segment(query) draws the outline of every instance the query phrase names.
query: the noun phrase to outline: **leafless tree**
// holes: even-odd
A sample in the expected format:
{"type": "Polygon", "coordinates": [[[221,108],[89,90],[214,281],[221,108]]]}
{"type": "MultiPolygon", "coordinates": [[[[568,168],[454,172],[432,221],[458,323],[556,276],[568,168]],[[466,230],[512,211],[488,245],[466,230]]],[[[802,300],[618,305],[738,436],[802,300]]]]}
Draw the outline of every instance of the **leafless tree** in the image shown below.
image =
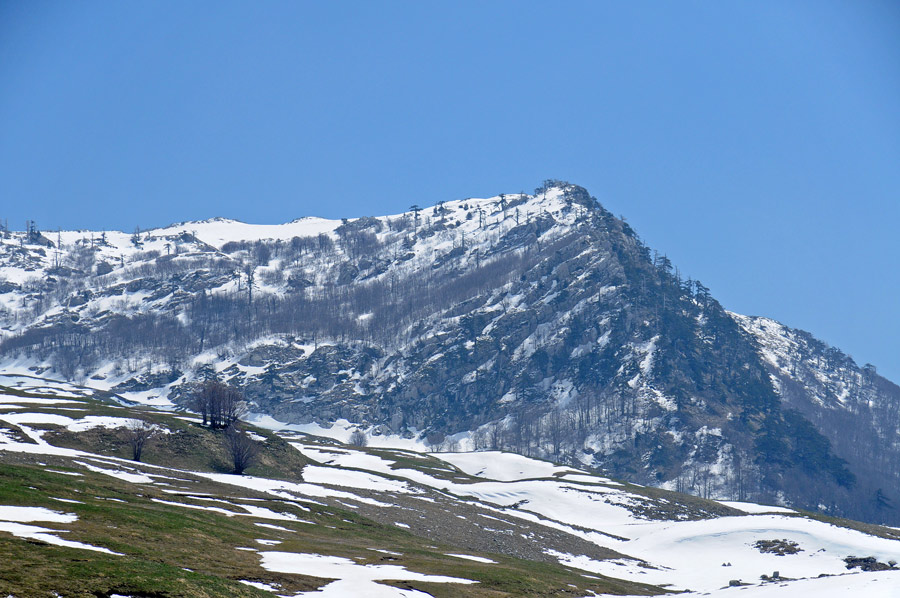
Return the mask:
{"type": "Polygon", "coordinates": [[[353,446],[360,447],[365,447],[368,442],[365,432],[359,429],[355,429],[352,433],[349,440],[349,444],[353,446]]]}
{"type": "Polygon", "coordinates": [[[503,444],[504,428],[500,423],[496,423],[491,426],[487,433],[488,439],[488,445],[491,450],[499,450],[503,448],[503,444]]]}
{"type": "Polygon", "coordinates": [[[439,452],[445,440],[445,436],[442,432],[438,431],[433,431],[428,433],[425,440],[431,452],[439,452]]]}
{"type": "Polygon", "coordinates": [[[490,448],[489,439],[489,432],[484,428],[478,428],[472,432],[471,438],[474,451],[481,451],[490,448]]]}
{"type": "Polygon", "coordinates": [[[144,420],[134,419],[129,422],[126,431],[127,439],[132,451],[132,460],[140,462],[145,444],[156,434],[156,427],[144,420]]]}
{"type": "Polygon", "coordinates": [[[554,459],[558,460],[560,456],[562,447],[570,428],[560,408],[556,407],[548,414],[547,433],[551,446],[551,452],[554,459]]]}
{"type": "Polygon", "coordinates": [[[240,475],[248,468],[252,466],[256,463],[259,449],[258,445],[246,432],[239,429],[234,425],[229,425],[225,431],[225,444],[233,463],[233,474],[240,475]]]}

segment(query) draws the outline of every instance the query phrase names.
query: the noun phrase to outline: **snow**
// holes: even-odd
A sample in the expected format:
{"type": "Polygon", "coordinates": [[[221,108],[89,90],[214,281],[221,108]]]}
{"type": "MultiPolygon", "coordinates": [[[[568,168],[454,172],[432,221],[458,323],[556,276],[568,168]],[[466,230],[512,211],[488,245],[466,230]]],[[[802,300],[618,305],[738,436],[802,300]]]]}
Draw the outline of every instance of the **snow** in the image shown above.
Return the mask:
{"type": "Polygon", "coordinates": [[[83,476],[83,474],[75,472],[70,472],[58,470],[50,469],[46,469],[45,471],[52,473],[54,473],[71,476],[83,476]]]}
{"type": "MultiPolygon", "coordinates": [[[[697,521],[654,521],[637,518],[627,507],[635,498],[619,484],[606,482],[603,478],[515,455],[496,453],[434,454],[473,475],[491,473],[508,480],[461,484],[404,469],[390,471],[394,474],[458,495],[497,505],[502,513],[538,522],[577,535],[598,545],[648,561],[659,569],[638,566],[637,561],[614,562],[610,561],[595,562],[577,555],[560,555],[561,562],[602,574],[655,584],[674,584],[680,588],[709,591],[725,586],[733,578],[758,579],[761,574],[779,570],[782,576],[805,577],[846,572],[844,558],[850,555],[873,555],[883,562],[900,559],[900,542],[872,537],[862,533],[799,517],[785,516],[790,510],[743,503],[732,505],[746,512],[778,514],[723,517],[697,521]],[[762,553],[752,545],[756,540],[783,539],[795,540],[803,550],[799,555],[781,557],[762,553]],[[547,477],[564,472],[562,479],[532,479],[538,477],[547,477]],[[732,567],[721,567],[726,560],[732,562],[732,567]],[[601,532],[579,532],[579,528],[601,532]]],[[[390,463],[383,460],[366,459],[352,451],[339,454],[323,450],[319,454],[342,464],[367,465],[381,469],[390,463]]]]}
{"type": "Polygon", "coordinates": [[[533,459],[519,455],[494,451],[454,453],[442,453],[433,455],[455,466],[467,474],[499,481],[511,481],[535,478],[548,478],[564,472],[575,472],[571,468],[533,459]]]}
{"type": "Polygon", "coordinates": [[[239,580],[240,583],[275,594],[280,591],[275,587],[271,585],[260,582],[253,581],[247,580],[239,580]]]}
{"type": "Polygon", "coordinates": [[[294,596],[312,596],[324,598],[345,598],[351,596],[365,596],[369,598],[424,598],[430,595],[414,590],[406,590],[375,583],[382,580],[403,581],[420,581],[434,583],[472,584],[477,582],[467,579],[443,576],[421,574],[397,565],[360,565],[348,558],[306,553],[274,552],[260,552],[261,566],[269,571],[304,575],[337,580],[323,586],[316,591],[300,593],[294,596]]]}
{"type": "MultiPolygon", "coordinates": [[[[863,598],[897,598],[900,585],[900,570],[865,573],[855,572],[809,579],[760,583],[759,580],[741,580],[754,585],[735,587],[724,587],[702,592],[690,592],[678,595],[684,598],[693,598],[701,596],[711,598],[844,598],[852,596],[863,598]]],[[[625,596],[623,598],[637,598],[625,596]]]]}
{"type": "Polygon", "coordinates": [[[0,394],[0,404],[5,408],[14,408],[29,405],[42,405],[83,404],[79,401],[68,399],[54,399],[27,397],[22,397],[14,395],[0,394]]]}
{"type": "MultiPolygon", "coordinates": [[[[295,531],[284,527],[272,524],[264,523],[258,523],[258,522],[253,525],[265,528],[285,532],[291,532],[295,531]]],[[[303,523],[308,523],[307,521],[303,523]]]]}
{"type": "Polygon", "coordinates": [[[639,347],[639,351],[646,355],[639,365],[642,375],[645,377],[649,376],[652,370],[653,359],[656,348],[656,344],[660,337],[655,335],[651,340],[639,347]]]}
{"type": "Polygon", "coordinates": [[[104,548],[69,540],[62,539],[53,534],[66,533],[66,530],[54,530],[36,526],[24,525],[25,522],[36,522],[71,523],[77,521],[77,516],[73,514],[56,512],[42,507],[31,507],[0,505],[0,531],[9,533],[17,537],[45,542],[49,544],[73,548],[77,548],[114,554],[118,554],[104,548]]]}
{"type": "MultiPolygon", "coordinates": [[[[349,443],[351,435],[355,429],[364,429],[365,427],[344,419],[337,419],[329,428],[316,423],[300,424],[289,424],[278,420],[266,414],[251,413],[244,419],[249,423],[264,429],[286,432],[291,431],[338,440],[344,443],[349,443]]],[[[428,448],[423,440],[404,438],[398,435],[373,435],[369,434],[367,440],[370,447],[396,448],[422,452],[426,452],[428,448]]]]}
{"type": "Polygon", "coordinates": [[[24,424],[45,424],[65,426],[72,424],[76,421],[69,417],[57,414],[43,413],[9,413],[0,415],[0,420],[17,425],[24,424]]]}
{"type": "MultiPolygon", "coordinates": [[[[255,505],[242,504],[238,505],[234,505],[247,511],[247,515],[253,517],[272,520],[295,521],[299,521],[297,517],[290,513],[284,513],[271,510],[267,508],[255,505]]],[[[304,521],[304,523],[310,523],[305,521],[304,521]]]]}
{"type": "Polygon", "coordinates": [[[618,551],[645,559],[658,568],[654,569],[642,567],[635,561],[630,564],[613,561],[594,561],[579,555],[556,555],[562,563],[596,573],[655,584],[669,583],[692,591],[712,591],[727,585],[731,579],[758,580],[762,574],[770,575],[775,571],[788,578],[813,578],[823,574],[835,575],[847,572],[844,557],[854,555],[875,556],[879,561],[900,560],[900,542],[869,536],[863,533],[803,518],[778,515],[757,515],[737,517],[722,517],[709,520],[674,522],[649,522],[642,524],[625,524],[606,526],[603,531],[630,538],[616,545],[618,551]],[[760,552],[753,544],[758,540],[786,539],[797,543],[802,552],[783,556],[760,552]]]}
{"type": "Polygon", "coordinates": [[[63,533],[59,530],[55,530],[34,526],[0,520],[0,531],[7,532],[13,535],[21,538],[42,541],[49,544],[73,548],[77,548],[107,553],[116,555],[119,554],[104,548],[91,545],[75,541],[65,540],[53,534],[59,533],[63,533]]]}
{"type": "Polygon", "coordinates": [[[323,467],[308,465],[303,470],[303,479],[308,482],[316,484],[324,484],[342,486],[384,492],[394,492],[407,493],[412,492],[406,483],[377,476],[373,474],[341,468],[323,467]]]}
{"type": "Polygon", "coordinates": [[[125,391],[119,393],[122,397],[130,401],[147,406],[159,408],[174,407],[174,403],[164,396],[161,395],[158,388],[153,390],[139,391],[125,391]]]}
{"type": "Polygon", "coordinates": [[[0,505],[0,520],[11,522],[21,522],[25,523],[30,522],[41,521],[63,523],[70,523],[77,520],[77,516],[70,513],[62,513],[42,507],[10,506],[0,505]]]}
{"type": "MultiPolygon", "coordinates": [[[[37,394],[53,395],[61,397],[76,398],[84,396],[89,390],[71,383],[41,378],[32,375],[29,368],[34,366],[36,362],[30,359],[8,361],[4,365],[3,372],[0,376],[3,380],[3,386],[13,387],[17,390],[37,394]]],[[[14,402],[24,398],[13,395],[8,395],[14,402]]]]}
{"type": "Polygon", "coordinates": [[[561,477],[566,481],[594,484],[601,483],[608,486],[624,486],[621,484],[602,477],[588,474],[574,473],[566,473],[561,477]]]}
{"type": "MultiPolygon", "coordinates": [[[[80,451],[51,446],[41,438],[42,431],[37,431],[18,422],[18,426],[21,432],[33,442],[31,443],[21,443],[16,441],[12,438],[5,434],[0,435],[0,450],[23,453],[68,456],[79,456],[83,455],[80,451]]],[[[5,419],[0,416],[0,420],[5,419]]]]}
{"type": "Polygon", "coordinates": [[[239,513],[218,507],[210,506],[197,505],[172,501],[163,500],[163,499],[152,498],[151,501],[156,503],[174,506],[217,513],[230,517],[240,515],[239,513]]]}
{"type": "Polygon", "coordinates": [[[305,455],[332,466],[352,467],[388,473],[453,494],[496,505],[500,512],[553,527],[624,554],[645,560],[659,569],[644,568],[634,560],[596,562],[578,555],[556,555],[562,563],[597,573],[649,583],[668,584],[691,590],[714,591],[738,576],[748,580],[779,570],[783,576],[814,577],[822,573],[833,574],[845,572],[844,556],[871,554],[883,561],[900,560],[900,542],[873,538],[861,533],[798,517],[788,517],[790,509],[724,501],[749,515],[697,521],[657,521],[638,518],[627,507],[640,498],[626,491],[624,486],[601,477],[512,454],[496,452],[474,453],[437,453],[432,456],[447,461],[468,474],[497,480],[460,484],[416,470],[391,469],[392,461],[354,449],[304,447],[294,443],[305,455]],[[804,551],[792,557],[763,554],[752,545],[756,540],[781,539],[796,541],[804,551]],[[733,562],[731,567],[721,567],[725,561],[733,562]]]}
{"type": "Polygon", "coordinates": [[[217,218],[199,222],[189,222],[149,231],[145,231],[156,237],[171,235],[178,235],[184,232],[190,232],[202,241],[219,249],[227,242],[251,239],[256,240],[266,239],[288,241],[294,237],[308,237],[331,233],[341,224],[341,220],[330,220],[312,217],[307,217],[283,224],[272,225],[250,224],[228,219],[217,218]]]}
{"type": "MultiPolygon", "coordinates": [[[[289,513],[277,512],[267,508],[256,505],[240,504],[210,497],[200,497],[194,496],[198,500],[203,500],[212,501],[230,506],[234,508],[243,510],[243,512],[216,507],[169,501],[158,499],[152,499],[154,502],[219,513],[229,517],[236,516],[248,516],[263,519],[289,521],[300,521],[304,523],[311,523],[299,520],[295,515],[289,513]]],[[[286,528],[268,524],[256,523],[256,525],[284,531],[293,531],[286,528]]]]}
{"type": "Polygon", "coordinates": [[[140,420],[130,418],[106,416],[99,416],[89,415],[79,420],[74,421],[66,426],[69,431],[78,432],[84,431],[99,427],[112,429],[128,427],[129,425],[138,423],[140,420]]]}
{"type": "Polygon", "coordinates": [[[763,505],[751,503],[732,501],[716,501],[723,505],[737,509],[749,514],[774,513],[796,513],[795,510],[784,507],[763,505]]]}
{"type": "MultiPolygon", "coordinates": [[[[578,486],[575,482],[553,479],[533,479],[564,472],[585,473],[509,453],[492,452],[478,453],[438,453],[433,456],[451,463],[472,474],[483,473],[491,466],[492,473],[509,481],[488,481],[472,483],[459,483],[432,476],[420,470],[404,469],[390,469],[390,462],[370,457],[364,458],[357,451],[346,450],[344,454],[323,450],[318,452],[318,457],[327,456],[332,464],[361,467],[368,466],[414,482],[460,496],[469,496],[485,503],[506,507],[517,505],[517,509],[506,511],[515,517],[540,519],[549,525],[553,521],[562,523],[561,527],[574,526],[601,529],[612,523],[633,523],[635,519],[627,508],[630,495],[622,490],[598,485],[604,479],[591,476],[591,486],[578,486]]],[[[304,449],[306,455],[317,449],[304,449]]]]}
{"type": "Polygon", "coordinates": [[[471,555],[464,554],[446,553],[446,556],[449,556],[462,559],[469,560],[481,563],[488,564],[496,564],[496,561],[483,557],[471,555]]]}
{"type": "Polygon", "coordinates": [[[133,473],[128,472],[121,469],[112,470],[99,467],[80,461],[75,462],[93,472],[100,473],[125,481],[132,483],[154,483],[154,480],[148,476],[143,474],[133,473]]]}
{"type": "Polygon", "coordinates": [[[305,456],[318,462],[348,468],[362,469],[389,474],[393,471],[391,467],[395,462],[365,452],[351,449],[327,448],[315,448],[295,442],[290,444],[305,456]]]}
{"type": "MultiPolygon", "coordinates": [[[[1,413],[0,419],[18,426],[33,443],[16,441],[12,435],[0,436],[0,450],[75,457],[74,465],[133,483],[158,484],[164,473],[195,476],[288,500],[291,509],[305,509],[299,502],[328,498],[352,508],[360,501],[375,507],[396,508],[394,494],[418,495],[423,485],[445,495],[477,500],[481,508],[507,519],[513,517],[553,528],[627,556],[618,559],[597,561],[580,554],[549,552],[560,562],[589,572],[680,589],[715,596],[838,596],[855,590],[866,596],[889,596],[899,580],[894,572],[847,574],[844,558],[848,556],[873,556],[882,562],[900,559],[900,543],[802,517],[791,509],[727,501],[720,502],[747,514],[696,521],[659,521],[642,518],[630,509],[645,500],[630,487],[583,471],[503,452],[421,454],[402,450],[377,450],[325,445],[298,435],[287,435],[292,445],[318,464],[305,466],[302,483],[248,476],[181,471],[51,446],[25,424],[58,425],[77,430],[125,425],[131,418],[87,415],[81,419],[49,413],[1,413]],[[783,539],[796,543],[803,552],[783,556],[761,553],[754,542],[783,539]],[[778,570],[782,577],[800,578],[804,581],[758,583],[760,576],[778,570]],[[411,456],[426,463],[422,469],[410,464],[394,470],[401,458],[411,456]],[[724,589],[733,578],[756,585],[724,589]],[[478,479],[463,479],[456,469],[478,479]]],[[[383,565],[362,565],[341,557],[301,555],[300,561],[318,559],[343,573],[330,578],[317,568],[314,576],[338,580],[305,595],[425,596],[421,592],[391,588],[376,581],[408,578],[384,577],[383,565]]],[[[27,524],[42,517],[70,517],[65,523],[75,521],[74,515],[27,507],[0,507],[0,530],[25,537],[89,549],[107,551],[59,538],[61,532],[27,524]]],[[[211,504],[189,504],[157,499],[157,503],[264,520],[314,524],[255,504],[191,495],[192,502],[207,501],[211,504]]],[[[488,564],[495,561],[462,553],[446,553],[450,557],[488,564]]],[[[332,429],[333,435],[348,435],[354,425],[344,421],[332,429]]],[[[292,532],[288,528],[262,523],[255,524],[281,532],[292,532]]],[[[717,435],[717,429],[704,429],[705,434],[717,435]]],[[[287,426],[292,431],[304,426],[287,426]]]]}
{"type": "Polygon", "coordinates": [[[391,506],[385,503],[372,499],[355,495],[351,493],[325,488],[316,484],[291,482],[244,475],[223,474],[202,472],[191,472],[195,475],[225,484],[242,487],[266,493],[282,498],[295,499],[299,497],[306,501],[310,497],[328,497],[344,499],[360,502],[374,506],[391,506]]]}
{"type": "Polygon", "coordinates": [[[0,420],[17,425],[26,424],[56,425],[63,426],[74,432],[80,432],[100,427],[112,429],[126,427],[132,423],[140,421],[131,418],[89,415],[81,419],[74,419],[70,417],[58,414],[42,413],[5,413],[0,416],[0,420]]]}
{"type": "MultiPolygon", "coordinates": [[[[330,497],[350,500],[376,506],[388,506],[387,504],[376,500],[310,483],[296,483],[249,476],[240,476],[203,472],[186,472],[218,482],[268,493],[281,498],[295,499],[299,496],[306,500],[310,497],[330,497]]],[[[23,453],[51,455],[80,458],[96,458],[109,459],[81,451],[52,446],[42,440],[39,433],[19,423],[20,430],[35,442],[34,444],[15,442],[4,436],[0,436],[0,450],[23,453]]],[[[339,474],[333,480],[349,484],[353,487],[371,487],[376,484],[380,488],[389,488],[395,492],[409,492],[404,483],[383,479],[360,472],[343,476],[339,474]]],[[[116,469],[108,469],[82,461],[74,462],[91,471],[133,483],[155,483],[149,475],[124,470],[120,467],[116,469]]],[[[45,423],[53,423],[59,425],[67,425],[75,421],[70,418],[53,414],[4,414],[0,419],[45,423]]],[[[329,472],[321,472],[320,475],[334,475],[329,472]]],[[[312,475],[318,473],[313,470],[312,475]]]]}

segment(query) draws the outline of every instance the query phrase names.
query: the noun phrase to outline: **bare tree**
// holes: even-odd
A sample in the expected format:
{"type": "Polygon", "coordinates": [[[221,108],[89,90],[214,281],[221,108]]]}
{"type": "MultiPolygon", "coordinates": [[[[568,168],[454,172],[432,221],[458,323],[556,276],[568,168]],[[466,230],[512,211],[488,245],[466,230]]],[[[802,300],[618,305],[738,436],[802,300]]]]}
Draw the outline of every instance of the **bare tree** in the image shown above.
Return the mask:
{"type": "Polygon", "coordinates": [[[481,451],[490,448],[489,439],[489,434],[488,430],[482,427],[473,431],[471,437],[473,449],[476,451],[481,451]]]}
{"type": "Polygon", "coordinates": [[[233,463],[233,474],[240,475],[248,468],[254,465],[257,460],[259,448],[257,443],[245,432],[233,425],[229,425],[225,431],[225,444],[233,463]]]}
{"type": "Polygon", "coordinates": [[[256,285],[255,280],[255,267],[249,263],[245,265],[245,274],[247,278],[248,306],[252,306],[253,300],[253,289],[256,285]]]}
{"type": "Polygon", "coordinates": [[[365,433],[361,430],[357,428],[352,433],[349,440],[349,444],[353,446],[360,447],[365,447],[368,443],[367,437],[365,433]]]}
{"type": "Polygon", "coordinates": [[[429,448],[430,452],[439,452],[445,439],[445,435],[439,431],[433,431],[428,433],[425,440],[426,443],[429,448]]]}
{"type": "Polygon", "coordinates": [[[560,408],[556,407],[548,414],[547,430],[549,439],[552,447],[551,451],[554,459],[558,460],[560,456],[563,443],[566,438],[571,426],[565,419],[560,408]]]}
{"type": "Polygon", "coordinates": [[[132,451],[132,460],[140,462],[143,450],[145,445],[156,433],[156,427],[144,420],[132,419],[127,426],[126,436],[132,451]]]}
{"type": "Polygon", "coordinates": [[[488,431],[487,435],[489,448],[493,450],[499,450],[503,448],[504,427],[499,422],[492,425],[488,431]]]}

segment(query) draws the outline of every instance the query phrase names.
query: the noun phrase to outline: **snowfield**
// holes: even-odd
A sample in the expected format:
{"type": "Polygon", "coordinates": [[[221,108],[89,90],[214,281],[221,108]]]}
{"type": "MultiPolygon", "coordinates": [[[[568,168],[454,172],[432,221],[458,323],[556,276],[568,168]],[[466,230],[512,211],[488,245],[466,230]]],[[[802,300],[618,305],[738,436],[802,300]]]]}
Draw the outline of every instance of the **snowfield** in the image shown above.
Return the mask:
{"type": "Polygon", "coordinates": [[[426,575],[410,571],[396,565],[360,565],[346,558],[312,554],[302,554],[278,552],[261,552],[260,556],[262,560],[262,566],[268,570],[285,573],[292,573],[336,579],[314,592],[305,592],[294,596],[318,596],[332,598],[342,598],[353,596],[380,598],[423,598],[431,595],[413,590],[405,590],[375,583],[380,580],[395,580],[426,581],[434,583],[455,583],[470,584],[475,582],[466,579],[442,576],[426,575]]]}

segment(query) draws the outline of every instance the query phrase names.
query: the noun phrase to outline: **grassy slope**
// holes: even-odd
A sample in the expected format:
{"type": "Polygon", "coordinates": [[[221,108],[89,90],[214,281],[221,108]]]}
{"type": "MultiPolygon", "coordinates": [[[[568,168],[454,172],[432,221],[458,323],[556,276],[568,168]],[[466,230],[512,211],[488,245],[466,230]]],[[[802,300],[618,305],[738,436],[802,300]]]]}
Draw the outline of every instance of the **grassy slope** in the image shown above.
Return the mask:
{"type": "MultiPolygon", "coordinates": [[[[155,597],[272,596],[236,581],[250,580],[273,584],[289,594],[322,586],[322,579],[269,572],[260,567],[258,554],[237,547],[353,557],[357,563],[390,563],[423,573],[461,577],[479,581],[471,586],[408,581],[398,585],[418,588],[437,596],[568,596],[601,593],[658,594],[661,589],[607,578],[592,578],[566,567],[489,554],[498,564],[484,564],[447,557],[444,553],[468,551],[413,535],[396,527],[375,523],[347,509],[288,501],[182,474],[172,485],[185,488],[183,496],[164,492],[159,485],[129,483],[73,465],[67,458],[0,452],[0,505],[41,506],[78,515],[78,521],[70,524],[34,523],[30,525],[69,531],[59,537],[108,548],[124,556],[56,546],[0,534],[0,595],[29,596],[107,596],[112,593],[155,597]],[[309,523],[232,516],[159,503],[153,499],[236,510],[241,502],[295,515],[309,523]],[[273,523],[294,531],[282,531],[256,526],[255,522],[273,523]],[[203,493],[229,502],[213,502],[192,496],[203,493]],[[260,545],[256,539],[281,541],[270,549],[260,545]],[[395,557],[374,551],[385,548],[403,555],[395,557]],[[77,477],[54,472],[50,469],[82,473],[77,477]],[[78,505],[53,499],[79,500],[78,505]]],[[[163,413],[151,412],[144,416],[172,430],[172,434],[160,435],[145,451],[145,461],[184,470],[222,472],[229,468],[219,434],[163,413]]],[[[130,455],[121,431],[98,429],[76,434],[53,426],[32,426],[49,430],[43,436],[52,444],[124,458],[130,455]]],[[[268,438],[258,466],[247,472],[256,475],[297,481],[306,459],[284,441],[265,431],[255,430],[268,438]]],[[[94,401],[86,401],[85,414],[132,416],[134,411],[94,401]]],[[[76,418],[84,415],[74,411],[55,411],[52,407],[28,408],[27,412],[57,412],[76,418]]]]}

